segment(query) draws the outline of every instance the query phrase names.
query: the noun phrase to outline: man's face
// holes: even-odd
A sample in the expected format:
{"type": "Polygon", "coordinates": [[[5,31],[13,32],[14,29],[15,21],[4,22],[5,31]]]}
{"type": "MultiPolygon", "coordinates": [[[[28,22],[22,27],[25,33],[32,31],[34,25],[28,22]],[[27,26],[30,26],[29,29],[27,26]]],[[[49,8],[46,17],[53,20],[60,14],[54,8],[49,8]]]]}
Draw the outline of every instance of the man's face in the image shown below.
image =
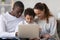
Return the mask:
{"type": "Polygon", "coordinates": [[[32,17],[34,16],[26,15],[25,18],[28,23],[32,23],[34,18],[32,17]]]}
{"type": "Polygon", "coordinates": [[[18,18],[20,17],[22,13],[21,14],[22,9],[23,8],[21,8],[17,6],[16,6],[13,11],[14,11],[15,16],[18,18]]]}

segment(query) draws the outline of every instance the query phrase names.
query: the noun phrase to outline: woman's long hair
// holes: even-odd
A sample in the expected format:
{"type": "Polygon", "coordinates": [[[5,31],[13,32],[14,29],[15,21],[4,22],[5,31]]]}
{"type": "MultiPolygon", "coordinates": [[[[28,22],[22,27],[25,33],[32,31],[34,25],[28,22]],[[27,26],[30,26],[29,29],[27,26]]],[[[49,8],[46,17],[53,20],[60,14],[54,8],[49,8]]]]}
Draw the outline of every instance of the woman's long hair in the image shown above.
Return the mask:
{"type": "Polygon", "coordinates": [[[36,4],[34,8],[34,9],[38,9],[42,11],[45,10],[45,14],[44,15],[47,21],[48,24],[49,22],[49,17],[54,15],[50,14],[50,11],[46,4],[44,3],[39,2],[39,3],[36,4]]]}

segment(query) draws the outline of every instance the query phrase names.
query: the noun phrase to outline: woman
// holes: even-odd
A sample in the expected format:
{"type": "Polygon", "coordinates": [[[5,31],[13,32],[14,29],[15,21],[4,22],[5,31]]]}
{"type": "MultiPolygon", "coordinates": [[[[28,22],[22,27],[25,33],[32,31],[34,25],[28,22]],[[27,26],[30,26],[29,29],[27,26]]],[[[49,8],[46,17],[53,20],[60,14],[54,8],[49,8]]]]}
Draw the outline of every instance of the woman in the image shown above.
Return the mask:
{"type": "Polygon", "coordinates": [[[40,38],[46,40],[55,40],[55,38],[53,37],[55,33],[56,29],[56,21],[54,17],[53,16],[52,14],[51,16],[49,9],[45,3],[37,3],[34,8],[34,12],[35,12],[37,17],[36,22],[37,23],[38,23],[41,29],[41,31],[40,38]]]}

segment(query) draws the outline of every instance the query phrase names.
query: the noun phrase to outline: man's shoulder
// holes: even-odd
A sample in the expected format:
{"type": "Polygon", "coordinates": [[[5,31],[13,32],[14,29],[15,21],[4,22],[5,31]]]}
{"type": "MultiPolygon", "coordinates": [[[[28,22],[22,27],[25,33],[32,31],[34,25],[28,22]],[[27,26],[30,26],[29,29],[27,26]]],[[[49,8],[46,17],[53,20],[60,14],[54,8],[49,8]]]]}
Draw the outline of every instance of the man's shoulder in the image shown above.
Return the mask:
{"type": "Polygon", "coordinates": [[[8,18],[8,13],[4,13],[6,14],[1,14],[0,17],[0,19],[5,20],[6,20],[7,16],[8,18]]]}
{"type": "Polygon", "coordinates": [[[3,14],[2,13],[0,17],[6,17],[8,14],[8,12],[7,12],[3,14]]]}

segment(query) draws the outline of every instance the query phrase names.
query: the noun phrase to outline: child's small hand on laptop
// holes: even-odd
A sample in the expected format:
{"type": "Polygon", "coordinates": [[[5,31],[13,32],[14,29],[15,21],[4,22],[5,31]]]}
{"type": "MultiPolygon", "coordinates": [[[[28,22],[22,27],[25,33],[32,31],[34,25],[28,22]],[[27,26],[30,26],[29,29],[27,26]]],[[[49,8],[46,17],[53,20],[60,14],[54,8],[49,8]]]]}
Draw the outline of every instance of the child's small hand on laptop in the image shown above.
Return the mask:
{"type": "Polygon", "coordinates": [[[15,35],[18,36],[18,32],[16,32],[15,35]]]}

